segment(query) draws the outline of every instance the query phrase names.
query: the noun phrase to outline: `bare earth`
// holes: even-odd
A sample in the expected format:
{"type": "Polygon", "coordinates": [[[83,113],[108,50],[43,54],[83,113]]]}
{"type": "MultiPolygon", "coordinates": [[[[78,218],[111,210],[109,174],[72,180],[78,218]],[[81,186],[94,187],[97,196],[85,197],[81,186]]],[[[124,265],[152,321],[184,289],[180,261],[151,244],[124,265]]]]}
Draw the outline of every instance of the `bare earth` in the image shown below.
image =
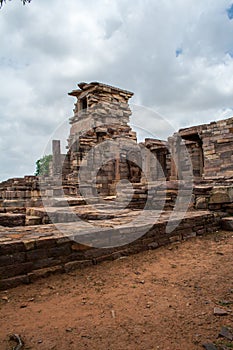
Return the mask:
{"type": "Polygon", "coordinates": [[[193,239],[121,259],[61,275],[56,275],[41,279],[31,285],[22,286],[0,293],[0,350],[11,349],[17,344],[9,341],[9,334],[18,333],[25,343],[24,349],[43,350],[61,349],[66,350],[96,350],[100,349],[117,350],[150,350],[154,349],[167,350],[188,350],[203,349],[202,343],[222,343],[230,350],[233,346],[233,342],[222,338],[217,338],[222,326],[233,326],[233,232],[221,232],[211,235],[193,239]],[[214,307],[219,307],[227,311],[227,316],[214,315],[214,307]]]}

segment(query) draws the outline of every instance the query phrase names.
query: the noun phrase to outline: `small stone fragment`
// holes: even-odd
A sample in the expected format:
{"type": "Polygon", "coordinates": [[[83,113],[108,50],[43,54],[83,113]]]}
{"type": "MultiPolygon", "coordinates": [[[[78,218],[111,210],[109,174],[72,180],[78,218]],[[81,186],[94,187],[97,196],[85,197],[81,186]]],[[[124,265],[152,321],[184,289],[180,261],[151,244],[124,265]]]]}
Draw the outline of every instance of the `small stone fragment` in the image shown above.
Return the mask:
{"type": "Polygon", "coordinates": [[[9,300],[7,296],[5,296],[1,298],[3,301],[9,302],[9,300]]]}
{"type": "Polygon", "coordinates": [[[221,308],[215,307],[214,310],[214,315],[220,316],[224,316],[228,315],[228,312],[225,310],[221,308]]]}
{"type": "Polygon", "coordinates": [[[223,337],[231,341],[233,340],[233,331],[232,331],[228,328],[224,326],[221,329],[221,330],[219,334],[220,337],[223,337]]]}
{"type": "Polygon", "coordinates": [[[219,305],[224,306],[225,306],[233,304],[233,302],[226,300],[220,300],[219,303],[219,305]]]}
{"type": "Polygon", "coordinates": [[[66,332],[72,332],[74,330],[70,327],[68,327],[67,329],[66,327],[66,332]]]}
{"type": "Polygon", "coordinates": [[[219,251],[217,251],[216,254],[223,256],[225,254],[223,252],[219,251]]]}
{"type": "Polygon", "coordinates": [[[208,344],[203,344],[203,348],[207,350],[218,350],[214,344],[212,343],[206,343],[208,344]]]}

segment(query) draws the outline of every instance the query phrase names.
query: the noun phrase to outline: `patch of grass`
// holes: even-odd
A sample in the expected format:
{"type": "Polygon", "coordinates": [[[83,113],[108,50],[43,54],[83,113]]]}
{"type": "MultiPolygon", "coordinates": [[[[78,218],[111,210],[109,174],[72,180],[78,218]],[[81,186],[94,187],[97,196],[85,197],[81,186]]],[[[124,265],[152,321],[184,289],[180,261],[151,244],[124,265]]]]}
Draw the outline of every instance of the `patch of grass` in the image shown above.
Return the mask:
{"type": "Polygon", "coordinates": [[[225,348],[232,349],[233,349],[233,343],[232,342],[222,341],[216,341],[215,345],[217,346],[221,346],[219,347],[224,346],[225,348]]]}

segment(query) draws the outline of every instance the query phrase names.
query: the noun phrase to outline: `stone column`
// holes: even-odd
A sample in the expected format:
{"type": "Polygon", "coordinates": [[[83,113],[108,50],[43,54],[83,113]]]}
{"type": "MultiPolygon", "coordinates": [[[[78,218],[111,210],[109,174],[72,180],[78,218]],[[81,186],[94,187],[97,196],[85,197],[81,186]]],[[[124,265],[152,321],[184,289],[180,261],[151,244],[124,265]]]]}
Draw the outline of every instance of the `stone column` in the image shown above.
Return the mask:
{"type": "Polygon", "coordinates": [[[60,175],[62,172],[61,156],[60,141],[61,140],[53,140],[52,143],[53,161],[53,175],[60,175]]]}
{"type": "Polygon", "coordinates": [[[177,157],[176,142],[175,137],[169,137],[168,139],[169,145],[171,156],[171,171],[170,180],[177,180],[178,178],[178,173],[177,166],[176,161],[177,163],[177,157]]]}

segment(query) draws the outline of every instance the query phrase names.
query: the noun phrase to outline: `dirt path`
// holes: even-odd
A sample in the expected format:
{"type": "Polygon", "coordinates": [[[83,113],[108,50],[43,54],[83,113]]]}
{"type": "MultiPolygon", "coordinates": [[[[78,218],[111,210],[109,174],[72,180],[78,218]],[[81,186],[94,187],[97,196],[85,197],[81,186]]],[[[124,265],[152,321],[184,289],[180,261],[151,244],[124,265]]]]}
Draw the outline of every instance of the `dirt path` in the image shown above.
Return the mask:
{"type": "Polygon", "coordinates": [[[0,350],[12,349],[7,337],[11,332],[20,334],[25,343],[24,349],[43,350],[100,350],[136,350],[188,350],[203,349],[203,343],[224,341],[229,347],[231,342],[216,338],[222,326],[233,326],[233,276],[233,233],[223,232],[209,236],[190,240],[181,244],[175,244],[114,261],[66,274],[53,276],[38,281],[31,285],[23,286],[4,292],[0,292],[0,350]],[[228,316],[214,316],[215,306],[228,310],[228,316]]]}

